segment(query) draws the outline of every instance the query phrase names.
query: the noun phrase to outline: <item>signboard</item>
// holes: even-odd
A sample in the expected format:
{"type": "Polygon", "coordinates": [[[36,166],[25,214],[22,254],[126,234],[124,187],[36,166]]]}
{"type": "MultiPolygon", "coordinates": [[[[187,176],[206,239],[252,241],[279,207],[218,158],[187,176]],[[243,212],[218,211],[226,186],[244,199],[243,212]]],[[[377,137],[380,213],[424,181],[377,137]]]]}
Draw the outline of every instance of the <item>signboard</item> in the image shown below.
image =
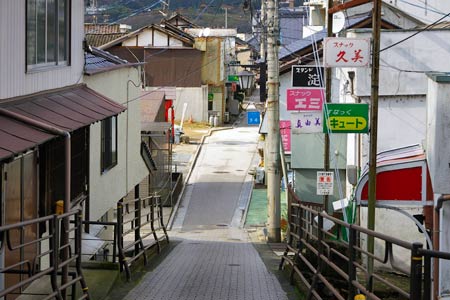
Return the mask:
{"type": "Polygon", "coordinates": [[[237,75],[228,75],[228,82],[239,82],[239,76],[237,75]]]}
{"type": "Polygon", "coordinates": [[[323,113],[320,111],[313,111],[311,112],[299,112],[291,113],[292,134],[295,135],[306,133],[323,133],[323,121],[322,123],[323,113]]]}
{"type": "Polygon", "coordinates": [[[370,40],[368,39],[342,38],[340,37],[331,37],[325,38],[324,45],[324,67],[365,67],[369,65],[370,57],[370,40]]]}
{"type": "Polygon", "coordinates": [[[368,133],[368,119],[369,109],[368,104],[329,103],[325,105],[323,113],[324,115],[324,121],[323,132],[326,133],[328,132],[333,133],[368,133]]]}
{"type": "Polygon", "coordinates": [[[214,100],[214,93],[208,93],[208,101],[210,101],[214,100]]]}
{"type": "Polygon", "coordinates": [[[250,125],[259,125],[261,117],[260,116],[260,112],[258,111],[248,111],[247,114],[247,124],[250,125]]]}
{"type": "Polygon", "coordinates": [[[287,110],[302,111],[318,111],[322,110],[324,99],[324,89],[320,88],[321,89],[303,88],[292,88],[287,90],[287,110]]]}
{"type": "Polygon", "coordinates": [[[323,67],[310,66],[304,65],[293,65],[292,68],[292,87],[318,88],[322,88],[324,81],[324,72],[323,67]]]}
{"type": "Polygon", "coordinates": [[[285,152],[291,152],[291,121],[289,120],[280,120],[280,133],[281,141],[283,145],[283,148],[285,152]]]}
{"type": "Polygon", "coordinates": [[[333,194],[334,180],[334,173],[332,172],[326,172],[320,171],[318,172],[317,173],[317,195],[331,195],[333,194]]]}

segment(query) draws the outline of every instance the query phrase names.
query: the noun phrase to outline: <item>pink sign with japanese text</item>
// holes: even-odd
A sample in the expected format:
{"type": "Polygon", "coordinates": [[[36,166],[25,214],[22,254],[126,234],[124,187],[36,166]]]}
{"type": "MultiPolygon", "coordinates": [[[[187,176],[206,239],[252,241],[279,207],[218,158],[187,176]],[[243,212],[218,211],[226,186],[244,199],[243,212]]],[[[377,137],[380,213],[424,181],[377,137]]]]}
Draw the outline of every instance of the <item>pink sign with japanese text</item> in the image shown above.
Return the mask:
{"type": "Polygon", "coordinates": [[[289,120],[280,120],[280,130],[281,140],[283,144],[283,148],[285,152],[291,152],[291,121],[289,120]]]}
{"type": "Polygon", "coordinates": [[[321,89],[309,88],[292,88],[287,90],[287,111],[318,111],[322,110],[324,99],[324,89],[320,88],[321,89]]]}

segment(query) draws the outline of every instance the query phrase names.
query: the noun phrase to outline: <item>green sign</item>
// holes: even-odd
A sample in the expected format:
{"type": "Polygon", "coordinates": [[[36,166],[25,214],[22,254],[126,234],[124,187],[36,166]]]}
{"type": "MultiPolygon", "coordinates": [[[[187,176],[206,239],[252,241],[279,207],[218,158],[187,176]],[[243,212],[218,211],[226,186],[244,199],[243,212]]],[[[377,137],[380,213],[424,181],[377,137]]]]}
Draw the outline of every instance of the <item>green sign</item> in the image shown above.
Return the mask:
{"type": "Polygon", "coordinates": [[[228,75],[228,82],[239,82],[239,76],[237,75],[228,75]]]}
{"type": "Polygon", "coordinates": [[[329,103],[324,105],[323,116],[324,114],[324,120],[323,133],[368,133],[369,126],[368,125],[368,116],[369,108],[368,104],[358,104],[336,103],[329,103]]]}
{"type": "Polygon", "coordinates": [[[214,100],[214,93],[208,93],[208,101],[210,101],[214,100]]]}

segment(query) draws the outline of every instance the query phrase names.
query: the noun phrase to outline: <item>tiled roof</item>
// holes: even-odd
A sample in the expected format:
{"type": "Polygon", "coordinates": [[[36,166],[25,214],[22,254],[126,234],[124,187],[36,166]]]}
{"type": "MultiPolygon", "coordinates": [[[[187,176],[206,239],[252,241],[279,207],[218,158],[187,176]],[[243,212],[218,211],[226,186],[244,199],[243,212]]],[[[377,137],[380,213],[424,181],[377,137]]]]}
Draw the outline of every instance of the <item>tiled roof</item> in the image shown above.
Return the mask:
{"type": "Polygon", "coordinates": [[[85,33],[89,33],[106,34],[121,33],[120,24],[99,24],[89,23],[85,23],[84,25],[85,33]]]}
{"type": "Polygon", "coordinates": [[[102,72],[122,67],[127,67],[135,65],[112,54],[106,51],[95,48],[91,48],[91,51],[85,53],[85,73],[88,75],[92,75],[96,73],[102,72]]]}
{"type": "Polygon", "coordinates": [[[128,33],[105,33],[101,34],[97,33],[86,33],[85,35],[88,45],[95,47],[99,47],[119,38],[127,34],[128,33]]]}

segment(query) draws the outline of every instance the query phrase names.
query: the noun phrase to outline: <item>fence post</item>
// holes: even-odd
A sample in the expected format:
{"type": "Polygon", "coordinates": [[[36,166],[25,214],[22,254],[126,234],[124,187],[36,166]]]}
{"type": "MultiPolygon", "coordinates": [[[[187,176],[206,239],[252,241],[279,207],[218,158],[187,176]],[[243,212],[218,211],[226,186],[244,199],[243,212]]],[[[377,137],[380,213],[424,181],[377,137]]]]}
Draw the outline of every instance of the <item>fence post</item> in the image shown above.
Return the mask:
{"type": "Polygon", "coordinates": [[[349,241],[348,248],[349,252],[348,269],[349,280],[348,281],[348,295],[347,299],[349,300],[353,300],[355,295],[356,295],[356,290],[353,284],[353,281],[356,280],[356,267],[354,263],[356,259],[356,254],[355,245],[356,247],[357,233],[355,229],[354,229],[352,225],[350,225],[349,230],[349,241]]]}
{"type": "Polygon", "coordinates": [[[140,184],[136,185],[134,190],[134,194],[135,202],[134,200],[135,205],[134,209],[135,211],[134,218],[135,218],[134,222],[135,234],[135,249],[134,251],[136,256],[139,254],[140,250],[140,243],[136,243],[141,240],[140,230],[141,224],[141,201],[139,193],[139,185],[140,184]]]}
{"type": "Polygon", "coordinates": [[[424,258],[424,281],[423,296],[423,300],[430,300],[431,298],[431,290],[432,292],[431,285],[433,284],[431,280],[431,275],[432,277],[431,270],[431,258],[429,255],[425,255],[424,258]]]}
{"type": "Polygon", "coordinates": [[[122,199],[118,201],[117,206],[117,244],[119,252],[119,258],[120,272],[123,272],[125,261],[125,257],[123,251],[123,199],[122,199]]]}
{"type": "Polygon", "coordinates": [[[411,256],[410,285],[410,300],[421,300],[422,284],[422,262],[423,258],[419,251],[424,247],[422,243],[416,242],[412,244],[411,256]]]}

